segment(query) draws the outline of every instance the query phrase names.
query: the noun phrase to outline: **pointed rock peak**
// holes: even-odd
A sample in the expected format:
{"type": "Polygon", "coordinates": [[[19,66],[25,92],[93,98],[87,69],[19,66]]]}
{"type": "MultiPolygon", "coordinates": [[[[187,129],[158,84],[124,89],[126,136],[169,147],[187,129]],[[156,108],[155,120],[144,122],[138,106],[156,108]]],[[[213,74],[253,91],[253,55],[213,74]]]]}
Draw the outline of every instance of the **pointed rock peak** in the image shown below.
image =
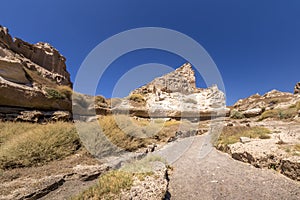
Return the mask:
{"type": "Polygon", "coordinates": [[[188,62],[184,64],[175,70],[176,71],[182,71],[189,70],[193,70],[192,67],[192,65],[188,62]]]}
{"type": "Polygon", "coordinates": [[[145,93],[143,94],[150,93],[165,92],[169,93],[178,92],[185,94],[187,94],[194,93],[196,89],[195,80],[195,74],[190,63],[185,63],[185,64],[173,71],[163,76],[156,78],[151,82],[144,86],[133,91],[132,93],[145,93]]]}

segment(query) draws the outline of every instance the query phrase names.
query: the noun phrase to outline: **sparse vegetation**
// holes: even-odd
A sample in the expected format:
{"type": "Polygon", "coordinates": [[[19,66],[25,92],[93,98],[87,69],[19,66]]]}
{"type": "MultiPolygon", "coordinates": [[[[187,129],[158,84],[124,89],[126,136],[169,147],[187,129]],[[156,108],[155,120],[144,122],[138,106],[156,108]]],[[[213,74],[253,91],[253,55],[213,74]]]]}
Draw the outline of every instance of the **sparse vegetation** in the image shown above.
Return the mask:
{"type": "Polygon", "coordinates": [[[285,152],[291,155],[296,156],[300,156],[300,144],[297,144],[291,145],[286,144],[281,147],[281,148],[285,150],[285,152]]]}
{"type": "Polygon", "coordinates": [[[74,126],[70,123],[56,122],[58,123],[44,125],[38,124],[24,123],[2,122],[0,124],[0,146],[1,144],[0,153],[0,169],[7,169],[19,167],[27,167],[31,166],[42,165],[50,161],[64,158],[69,155],[77,151],[80,147],[80,142],[74,126]]]}
{"type": "Polygon", "coordinates": [[[278,111],[276,110],[268,110],[264,112],[263,112],[260,117],[259,120],[263,120],[267,118],[274,118],[278,117],[278,111]]]}
{"type": "Polygon", "coordinates": [[[65,96],[63,97],[71,100],[73,92],[73,91],[69,86],[61,85],[59,86],[57,86],[57,91],[63,96],[65,96]]]}
{"type": "Polygon", "coordinates": [[[290,106],[289,108],[285,109],[274,109],[266,111],[264,111],[261,115],[259,119],[259,121],[269,118],[278,119],[290,119],[294,118],[297,114],[297,113],[300,108],[300,102],[298,102],[295,104],[290,106]]]}
{"type": "Polygon", "coordinates": [[[133,101],[137,103],[144,103],[145,101],[145,99],[143,95],[139,94],[132,94],[129,96],[129,100],[133,101]]]}
{"type": "Polygon", "coordinates": [[[237,119],[242,119],[246,117],[240,112],[234,109],[232,110],[231,110],[230,114],[230,118],[237,119]]]}
{"type": "Polygon", "coordinates": [[[267,134],[269,134],[272,132],[270,130],[264,127],[254,127],[238,126],[234,126],[232,127],[224,127],[222,132],[220,136],[215,145],[218,146],[218,145],[222,145],[227,146],[225,145],[233,144],[240,141],[240,137],[259,138],[262,139],[267,139],[271,137],[267,134]]]}
{"type": "Polygon", "coordinates": [[[100,177],[96,185],[86,190],[72,199],[73,200],[97,199],[115,199],[119,197],[120,197],[120,192],[123,190],[128,190],[132,187],[134,174],[132,173],[118,170],[114,170],[100,177]]]}
{"type": "Polygon", "coordinates": [[[44,89],[48,98],[63,99],[67,99],[71,100],[72,94],[73,94],[73,90],[70,87],[61,85],[59,86],[58,86],[54,88],[49,88],[47,87],[44,89]]]}
{"type": "Polygon", "coordinates": [[[111,142],[117,146],[129,151],[134,151],[141,147],[145,147],[159,139],[160,142],[164,142],[175,135],[175,130],[179,127],[180,122],[169,121],[164,123],[152,123],[148,121],[144,120],[137,121],[124,115],[117,115],[113,116],[103,116],[99,119],[99,123],[105,135],[111,142]]]}
{"type": "Polygon", "coordinates": [[[46,96],[49,98],[60,99],[64,99],[67,97],[61,93],[56,89],[52,88],[45,88],[44,90],[46,91],[46,96]]]}
{"type": "Polygon", "coordinates": [[[128,163],[123,166],[122,169],[124,171],[135,173],[138,172],[138,173],[142,173],[150,175],[152,175],[152,173],[151,173],[153,170],[151,164],[153,162],[158,161],[167,164],[165,159],[161,158],[163,157],[158,156],[150,155],[152,156],[147,156],[144,158],[140,160],[136,160],[128,163]]]}
{"type": "Polygon", "coordinates": [[[165,162],[161,157],[155,156],[147,156],[146,158],[128,163],[124,165],[121,169],[111,171],[101,176],[98,181],[96,185],[89,188],[81,193],[75,197],[71,198],[73,200],[96,199],[119,199],[122,191],[130,190],[132,186],[134,181],[134,177],[135,177],[142,181],[148,176],[153,176],[154,174],[153,170],[151,167],[151,162],[158,161],[165,162]]]}

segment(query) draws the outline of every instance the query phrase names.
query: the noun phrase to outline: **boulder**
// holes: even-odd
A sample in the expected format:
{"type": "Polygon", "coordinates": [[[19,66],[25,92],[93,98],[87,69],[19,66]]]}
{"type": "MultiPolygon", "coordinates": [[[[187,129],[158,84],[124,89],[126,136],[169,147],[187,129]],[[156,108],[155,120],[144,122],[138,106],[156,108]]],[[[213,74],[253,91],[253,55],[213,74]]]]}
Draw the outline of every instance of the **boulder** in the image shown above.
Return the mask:
{"type": "Polygon", "coordinates": [[[251,139],[248,137],[240,137],[240,142],[244,144],[245,143],[251,142],[251,139]]]}
{"type": "Polygon", "coordinates": [[[242,112],[243,115],[248,118],[253,117],[254,117],[258,116],[262,114],[263,110],[262,108],[253,108],[242,112]]]}

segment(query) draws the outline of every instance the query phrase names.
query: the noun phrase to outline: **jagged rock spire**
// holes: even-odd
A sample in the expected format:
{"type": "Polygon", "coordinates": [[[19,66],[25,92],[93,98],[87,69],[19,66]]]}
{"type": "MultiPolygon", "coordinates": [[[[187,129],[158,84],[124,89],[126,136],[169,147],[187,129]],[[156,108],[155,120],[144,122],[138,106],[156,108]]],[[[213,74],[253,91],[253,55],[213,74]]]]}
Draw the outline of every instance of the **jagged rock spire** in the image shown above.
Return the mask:
{"type": "Polygon", "coordinates": [[[195,79],[195,74],[190,63],[185,63],[180,67],[173,71],[161,77],[156,78],[151,82],[144,86],[133,91],[132,93],[154,93],[160,91],[169,93],[178,92],[185,94],[189,94],[194,93],[196,88],[195,79]]]}

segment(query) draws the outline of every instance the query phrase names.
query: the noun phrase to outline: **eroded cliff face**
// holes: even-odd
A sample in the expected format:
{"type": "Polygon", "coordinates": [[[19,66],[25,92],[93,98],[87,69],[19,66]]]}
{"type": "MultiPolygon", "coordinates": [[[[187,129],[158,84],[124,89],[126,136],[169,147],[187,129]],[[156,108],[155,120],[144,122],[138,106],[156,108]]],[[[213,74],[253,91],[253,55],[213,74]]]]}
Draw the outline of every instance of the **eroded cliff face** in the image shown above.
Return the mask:
{"type": "Polygon", "coordinates": [[[54,80],[56,82],[61,85],[71,85],[70,76],[66,69],[65,58],[53,47],[47,43],[40,42],[36,44],[31,44],[24,41],[18,38],[12,38],[9,33],[7,28],[0,26],[0,59],[2,60],[1,67],[0,75],[4,78],[2,72],[2,67],[5,67],[5,62],[9,64],[12,62],[17,62],[21,66],[33,70],[38,71],[43,77],[54,80]]]}
{"type": "Polygon", "coordinates": [[[72,105],[71,107],[72,84],[70,80],[70,74],[67,72],[65,63],[66,59],[52,46],[46,43],[31,44],[17,38],[12,38],[7,28],[0,26],[0,118],[7,120],[13,120],[19,118],[23,115],[24,112],[38,110],[42,112],[57,111],[71,111],[72,105]]]}
{"type": "Polygon", "coordinates": [[[206,89],[197,88],[195,84],[195,77],[194,72],[190,63],[186,63],[172,72],[161,77],[158,77],[148,84],[131,92],[128,98],[124,100],[111,111],[118,113],[128,113],[135,116],[142,117],[155,117],[159,118],[163,117],[180,118],[195,118],[209,119],[212,117],[228,115],[228,110],[225,105],[225,94],[216,87],[218,86],[213,86],[206,89]]]}

